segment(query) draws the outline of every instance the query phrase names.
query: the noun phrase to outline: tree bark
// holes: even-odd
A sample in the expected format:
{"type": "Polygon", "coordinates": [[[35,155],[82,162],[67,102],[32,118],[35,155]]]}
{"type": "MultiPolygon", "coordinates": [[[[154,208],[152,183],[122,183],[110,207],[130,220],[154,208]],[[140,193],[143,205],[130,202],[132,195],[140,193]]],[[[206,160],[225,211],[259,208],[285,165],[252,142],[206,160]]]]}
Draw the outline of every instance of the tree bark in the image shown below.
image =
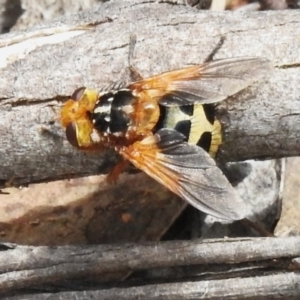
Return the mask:
{"type": "Polygon", "coordinates": [[[216,58],[243,56],[259,56],[269,58],[275,67],[269,78],[254,85],[237,96],[221,104],[218,113],[224,125],[224,143],[218,158],[222,161],[298,155],[300,151],[299,107],[300,89],[299,46],[300,40],[299,11],[260,12],[247,14],[200,12],[190,7],[162,2],[151,1],[143,2],[137,1],[110,1],[102,4],[91,10],[63,18],[59,21],[36,27],[25,33],[9,34],[1,38],[0,101],[1,118],[0,123],[0,166],[2,183],[12,179],[17,184],[102,173],[116,161],[112,152],[92,153],[84,153],[72,148],[66,140],[58,120],[59,111],[62,104],[75,88],[82,86],[101,89],[110,82],[126,78],[129,37],[134,33],[137,37],[134,65],[146,76],[202,62],[219,40],[220,36],[226,36],[226,42],[217,54],[216,58]],[[7,60],[3,59],[6,51],[10,54],[7,60]]]}

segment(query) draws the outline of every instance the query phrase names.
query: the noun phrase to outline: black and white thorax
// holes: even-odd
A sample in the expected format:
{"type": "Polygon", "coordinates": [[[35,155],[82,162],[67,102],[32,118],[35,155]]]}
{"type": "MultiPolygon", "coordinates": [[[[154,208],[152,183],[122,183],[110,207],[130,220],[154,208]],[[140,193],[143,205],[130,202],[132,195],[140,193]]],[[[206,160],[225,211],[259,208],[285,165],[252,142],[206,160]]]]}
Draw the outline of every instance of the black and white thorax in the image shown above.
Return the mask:
{"type": "Polygon", "coordinates": [[[95,128],[105,136],[112,134],[113,135],[123,137],[132,125],[134,126],[133,122],[134,104],[136,100],[132,93],[129,89],[120,89],[122,90],[111,91],[100,94],[95,106],[94,110],[90,116],[95,128]]]}

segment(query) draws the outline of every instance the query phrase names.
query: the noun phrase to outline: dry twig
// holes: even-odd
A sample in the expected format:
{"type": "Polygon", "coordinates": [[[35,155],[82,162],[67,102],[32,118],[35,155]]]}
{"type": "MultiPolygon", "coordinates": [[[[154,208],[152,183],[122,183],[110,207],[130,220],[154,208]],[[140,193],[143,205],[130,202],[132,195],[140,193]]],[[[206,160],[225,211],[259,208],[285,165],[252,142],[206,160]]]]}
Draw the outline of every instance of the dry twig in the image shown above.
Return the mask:
{"type": "MultiPolygon", "coordinates": [[[[132,244],[119,246],[106,245],[98,246],[72,246],[52,248],[3,245],[0,254],[0,268],[1,272],[0,289],[1,294],[15,292],[19,289],[26,289],[32,292],[38,287],[40,292],[55,290],[59,287],[63,290],[85,290],[85,292],[67,292],[55,295],[67,300],[75,297],[87,299],[95,298],[108,299],[176,299],[195,299],[196,295],[205,299],[240,299],[244,297],[253,297],[250,299],[272,299],[280,290],[280,296],[276,299],[288,299],[292,296],[300,296],[300,291],[295,283],[299,278],[298,265],[293,263],[293,258],[300,256],[300,237],[291,237],[289,238],[267,238],[234,240],[186,241],[166,242],[158,244],[151,243],[136,245],[132,244]],[[113,281],[112,274],[138,270],[156,270],[156,280],[152,275],[152,285],[142,272],[133,280],[121,285],[113,281]],[[107,287],[120,287],[111,289],[105,289],[104,280],[107,287]],[[94,286],[92,291],[88,291],[90,283],[94,286]],[[176,271],[176,267],[186,267],[176,271]],[[248,266],[240,264],[247,262],[248,266]],[[247,277],[256,275],[253,279],[247,277]],[[110,280],[106,277],[110,273],[110,280]],[[166,283],[174,281],[179,283],[166,283]]],[[[40,299],[51,298],[50,294],[30,295],[30,299],[40,299]]],[[[25,299],[16,297],[11,299],[25,299]]]]}

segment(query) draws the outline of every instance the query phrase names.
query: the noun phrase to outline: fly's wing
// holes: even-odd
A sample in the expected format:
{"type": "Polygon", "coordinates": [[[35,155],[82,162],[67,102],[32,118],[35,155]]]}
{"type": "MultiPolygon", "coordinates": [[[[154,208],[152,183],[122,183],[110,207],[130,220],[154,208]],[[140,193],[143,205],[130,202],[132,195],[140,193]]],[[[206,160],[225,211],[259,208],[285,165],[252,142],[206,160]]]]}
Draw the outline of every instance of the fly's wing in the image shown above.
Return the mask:
{"type": "Polygon", "coordinates": [[[213,103],[221,101],[234,94],[242,90],[254,82],[259,80],[269,72],[271,67],[270,63],[267,59],[254,57],[242,57],[240,58],[232,58],[212,61],[199,65],[164,73],[130,84],[129,88],[138,92],[144,91],[150,97],[156,97],[160,104],[167,106],[178,105],[187,105],[195,103],[213,103]]]}
{"type": "Polygon", "coordinates": [[[238,220],[245,218],[245,203],[237,195],[231,185],[221,171],[216,165],[215,161],[201,148],[184,142],[184,136],[176,131],[167,129],[161,129],[153,136],[148,137],[143,140],[121,150],[123,157],[129,160],[137,167],[181,197],[198,209],[208,214],[218,218],[229,220],[238,220]]]}

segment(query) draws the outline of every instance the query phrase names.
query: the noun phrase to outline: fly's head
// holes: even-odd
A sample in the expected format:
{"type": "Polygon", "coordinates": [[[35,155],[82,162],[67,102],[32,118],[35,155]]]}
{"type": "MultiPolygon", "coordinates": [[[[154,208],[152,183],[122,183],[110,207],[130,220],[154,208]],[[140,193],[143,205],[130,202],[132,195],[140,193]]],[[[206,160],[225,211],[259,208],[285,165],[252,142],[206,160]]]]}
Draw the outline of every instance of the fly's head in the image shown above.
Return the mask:
{"type": "Polygon", "coordinates": [[[95,131],[93,124],[90,118],[90,115],[93,111],[97,101],[98,101],[98,92],[94,90],[90,90],[85,88],[86,87],[81,87],[74,91],[71,97],[64,105],[62,109],[60,118],[62,126],[65,128],[66,134],[67,139],[72,146],[79,148],[86,149],[93,148],[95,144],[100,143],[100,138],[95,131]]]}

